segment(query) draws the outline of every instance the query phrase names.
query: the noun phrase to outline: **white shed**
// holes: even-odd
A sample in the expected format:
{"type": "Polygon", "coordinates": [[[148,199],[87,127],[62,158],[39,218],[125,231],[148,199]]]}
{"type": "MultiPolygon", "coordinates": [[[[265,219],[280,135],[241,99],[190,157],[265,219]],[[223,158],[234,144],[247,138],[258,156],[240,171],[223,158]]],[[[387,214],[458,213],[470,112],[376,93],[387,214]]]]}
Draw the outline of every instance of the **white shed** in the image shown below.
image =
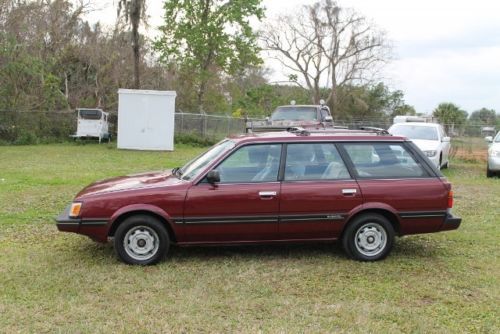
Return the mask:
{"type": "Polygon", "coordinates": [[[175,104],[176,91],[163,91],[143,90],[119,89],[117,141],[117,147],[121,149],[152,150],[165,150],[172,151],[174,147],[175,104]]]}

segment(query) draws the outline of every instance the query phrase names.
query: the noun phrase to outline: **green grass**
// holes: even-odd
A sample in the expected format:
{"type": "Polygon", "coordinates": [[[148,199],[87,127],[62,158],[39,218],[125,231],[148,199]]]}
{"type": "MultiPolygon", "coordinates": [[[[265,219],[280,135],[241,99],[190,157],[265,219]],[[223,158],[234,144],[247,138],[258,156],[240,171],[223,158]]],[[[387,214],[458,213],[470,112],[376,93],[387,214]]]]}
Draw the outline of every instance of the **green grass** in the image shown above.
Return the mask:
{"type": "Polygon", "coordinates": [[[486,179],[484,165],[455,161],[445,173],[453,183],[456,195],[455,213],[465,219],[458,231],[399,238],[390,257],[381,262],[363,263],[348,260],[335,244],[307,245],[195,248],[175,248],[167,260],[154,267],[132,267],[118,262],[110,245],[99,245],[82,236],[57,232],[53,220],[81,187],[95,180],[116,175],[178,166],[204,149],[178,145],[172,153],[121,151],[111,146],[62,144],[33,146],[0,147],[0,332],[259,332],[269,332],[454,333],[469,332],[496,333],[500,332],[499,291],[500,266],[499,261],[500,179],[486,179]]]}

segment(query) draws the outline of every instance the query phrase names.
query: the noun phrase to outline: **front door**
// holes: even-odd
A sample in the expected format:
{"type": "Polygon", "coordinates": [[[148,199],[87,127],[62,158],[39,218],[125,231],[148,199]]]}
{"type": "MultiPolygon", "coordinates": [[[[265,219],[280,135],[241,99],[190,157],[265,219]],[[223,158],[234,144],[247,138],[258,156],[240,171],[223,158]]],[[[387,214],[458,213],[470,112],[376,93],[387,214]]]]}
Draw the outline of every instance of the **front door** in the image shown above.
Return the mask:
{"type": "Polygon", "coordinates": [[[273,240],[277,239],[280,191],[280,185],[278,178],[282,144],[259,144],[243,146],[239,148],[215,168],[219,173],[221,178],[220,183],[212,185],[204,181],[192,186],[188,191],[185,203],[184,218],[186,237],[189,242],[199,242],[203,243],[214,242],[244,242],[273,240]]]}
{"type": "Polygon", "coordinates": [[[351,210],[362,203],[362,197],[357,182],[350,175],[334,144],[330,143],[300,143],[287,145],[284,175],[281,192],[279,234],[281,239],[291,240],[310,239],[330,239],[336,237],[340,234],[347,215],[351,210]]]}

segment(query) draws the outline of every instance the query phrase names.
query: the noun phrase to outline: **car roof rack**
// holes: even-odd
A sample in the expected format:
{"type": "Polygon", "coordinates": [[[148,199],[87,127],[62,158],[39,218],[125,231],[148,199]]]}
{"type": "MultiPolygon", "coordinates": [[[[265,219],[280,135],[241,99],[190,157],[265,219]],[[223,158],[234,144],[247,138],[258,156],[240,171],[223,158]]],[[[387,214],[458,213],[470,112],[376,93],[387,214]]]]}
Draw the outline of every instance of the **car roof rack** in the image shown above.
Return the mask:
{"type": "Polygon", "coordinates": [[[305,129],[301,127],[290,127],[285,130],[289,132],[295,134],[299,136],[308,136],[314,133],[321,134],[330,134],[328,133],[337,134],[352,134],[367,133],[379,135],[392,135],[386,130],[381,128],[371,127],[366,127],[362,126],[357,129],[350,129],[344,126],[334,126],[333,128],[321,129],[305,129]]]}
{"type": "Polygon", "coordinates": [[[290,127],[285,130],[288,132],[293,133],[297,135],[305,136],[309,136],[311,132],[310,131],[305,129],[301,127],[290,127]]]}
{"type": "Polygon", "coordinates": [[[375,127],[370,127],[362,126],[358,128],[365,131],[370,131],[378,133],[382,135],[390,135],[390,134],[386,129],[375,127]]]}

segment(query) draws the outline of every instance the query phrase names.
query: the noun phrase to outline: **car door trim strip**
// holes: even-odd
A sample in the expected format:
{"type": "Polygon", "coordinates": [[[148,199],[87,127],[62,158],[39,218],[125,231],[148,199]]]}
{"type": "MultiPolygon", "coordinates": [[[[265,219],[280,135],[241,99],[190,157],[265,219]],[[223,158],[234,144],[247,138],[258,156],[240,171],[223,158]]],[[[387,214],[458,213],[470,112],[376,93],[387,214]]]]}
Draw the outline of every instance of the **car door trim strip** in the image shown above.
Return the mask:
{"type": "Polygon", "coordinates": [[[323,214],[318,214],[306,215],[302,214],[274,216],[248,216],[214,217],[195,217],[175,218],[173,219],[176,224],[224,224],[231,223],[235,224],[248,223],[252,224],[255,223],[283,223],[299,221],[337,221],[344,220],[347,215],[343,213],[325,213],[323,214]]]}

